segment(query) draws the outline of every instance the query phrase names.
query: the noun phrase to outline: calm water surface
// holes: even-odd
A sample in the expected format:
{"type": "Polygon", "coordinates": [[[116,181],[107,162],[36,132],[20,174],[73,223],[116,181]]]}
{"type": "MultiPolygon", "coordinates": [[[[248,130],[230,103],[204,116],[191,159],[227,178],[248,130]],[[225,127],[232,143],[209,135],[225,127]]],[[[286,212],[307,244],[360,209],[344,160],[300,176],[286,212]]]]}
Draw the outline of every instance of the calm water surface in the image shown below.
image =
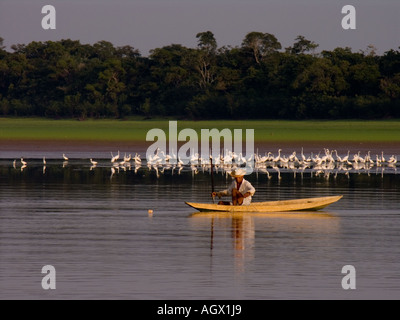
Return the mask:
{"type": "MultiPolygon", "coordinates": [[[[63,167],[60,161],[49,161],[44,171],[39,159],[21,171],[19,163],[16,169],[12,167],[12,160],[0,160],[0,299],[358,299],[363,298],[400,299],[400,175],[393,169],[331,174],[282,170],[279,174],[273,169],[269,169],[270,179],[264,170],[254,173],[247,178],[258,189],[253,201],[261,201],[344,194],[344,199],[318,213],[279,213],[244,215],[224,215],[196,214],[183,201],[210,202],[210,174],[202,169],[184,169],[136,167],[111,171],[110,164],[106,161],[91,169],[86,161],[72,161],[63,167]],[[44,265],[53,265],[56,270],[56,290],[43,290],[40,284],[44,275],[41,271],[44,265]],[[343,290],[341,283],[344,276],[341,272],[343,265],[353,265],[356,269],[356,290],[343,290]]],[[[232,180],[221,171],[215,174],[215,183],[218,190],[224,189],[232,180]]]]}

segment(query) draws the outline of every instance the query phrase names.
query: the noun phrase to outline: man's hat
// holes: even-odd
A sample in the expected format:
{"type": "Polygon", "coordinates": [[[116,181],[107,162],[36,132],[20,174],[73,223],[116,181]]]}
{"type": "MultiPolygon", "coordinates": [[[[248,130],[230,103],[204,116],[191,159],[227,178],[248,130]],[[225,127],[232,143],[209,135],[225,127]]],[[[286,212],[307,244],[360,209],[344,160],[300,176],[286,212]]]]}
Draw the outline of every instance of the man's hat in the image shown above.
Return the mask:
{"type": "Polygon", "coordinates": [[[234,170],[229,174],[234,178],[243,176],[247,174],[246,170],[242,169],[243,168],[239,168],[234,170]]]}

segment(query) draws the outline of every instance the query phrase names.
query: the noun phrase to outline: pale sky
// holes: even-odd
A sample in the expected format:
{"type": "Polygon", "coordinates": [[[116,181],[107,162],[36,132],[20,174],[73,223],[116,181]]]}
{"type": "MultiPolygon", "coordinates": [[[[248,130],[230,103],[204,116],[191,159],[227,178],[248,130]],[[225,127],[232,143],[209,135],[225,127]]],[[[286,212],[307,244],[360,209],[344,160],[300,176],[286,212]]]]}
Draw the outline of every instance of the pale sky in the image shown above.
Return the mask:
{"type": "Polygon", "coordinates": [[[172,44],[181,44],[188,47],[195,47],[197,43],[196,34],[208,30],[213,32],[219,45],[240,46],[246,34],[252,31],[267,32],[275,35],[281,43],[283,48],[291,46],[298,35],[302,35],[320,45],[319,50],[331,50],[337,47],[351,47],[353,51],[364,50],[371,44],[377,48],[379,55],[390,49],[397,49],[400,45],[400,0],[177,0],[0,0],[0,37],[5,39],[4,43],[8,48],[13,44],[27,44],[32,41],[40,41],[70,39],[92,44],[102,40],[110,41],[116,46],[130,45],[147,57],[149,50],[172,44]],[[342,7],[350,4],[356,8],[357,30],[343,30],[341,24],[343,16],[342,7]],[[56,10],[56,30],[44,30],[40,24],[44,16],[41,12],[43,5],[52,4],[56,10]]]}

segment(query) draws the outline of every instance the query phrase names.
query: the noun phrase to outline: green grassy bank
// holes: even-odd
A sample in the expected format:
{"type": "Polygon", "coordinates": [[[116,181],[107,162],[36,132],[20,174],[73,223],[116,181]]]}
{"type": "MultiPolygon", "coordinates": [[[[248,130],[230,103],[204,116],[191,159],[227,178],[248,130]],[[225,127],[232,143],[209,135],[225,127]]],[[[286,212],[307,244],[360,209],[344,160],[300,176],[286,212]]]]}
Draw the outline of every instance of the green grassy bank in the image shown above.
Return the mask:
{"type": "MultiPolygon", "coordinates": [[[[383,142],[400,142],[400,121],[396,120],[384,121],[285,121],[263,120],[251,120],[247,121],[178,121],[178,132],[186,127],[196,130],[200,136],[200,130],[216,128],[220,130],[226,128],[231,129],[243,129],[243,137],[245,134],[244,129],[254,129],[256,142],[314,141],[360,141],[383,142]]],[[[0,140],[64,140],[87,141],[146,141],[146,133],[153,128],[162,128],[168,135],[169,120],[143,120],[139,119],[127,120],[89,120],[85,121],[69,120],[54,120],[34,118],[0,118],[0,140]]]]}

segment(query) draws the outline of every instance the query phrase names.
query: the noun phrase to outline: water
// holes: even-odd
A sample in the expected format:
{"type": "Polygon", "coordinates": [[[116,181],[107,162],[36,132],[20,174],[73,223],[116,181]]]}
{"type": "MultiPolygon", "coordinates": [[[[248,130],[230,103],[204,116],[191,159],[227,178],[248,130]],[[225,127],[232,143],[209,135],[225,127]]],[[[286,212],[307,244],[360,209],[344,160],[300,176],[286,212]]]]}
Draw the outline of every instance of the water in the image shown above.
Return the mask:
{"type": "MultiPolygon", "coordinates": [[[[308,169],[303,172],[284,169],[279,172],[268,167],[269,177],[263,169],[247,177],[257,189],[254,201],[276,200],[342,194],[345,198],[318,213],[279,213],[243,215],[224,215],[196,214],[183,201],[210,202],[210,174],[205,170],[158,168],[143,166],[111,171],[109,160],[105,160],[93,169],[87,160],[73,160],[64,166],[60,160],[49,160],[44,171],[40,160],[31,161],[26,169],[12,168],[12,159],[0,160],[0,299],[365,299],[400,299],[400,177],[393,168],[340,172],[320,173],[308,169]],[[56,270],[56,290],[42,290],[41,282],[45,275],[40,272],[45,265],[53,265],[56,270]],[[353,265],[356,270],[356,290],[344,290],[341,283],[344,276],[341,272],[344,265],[353,265]]],[[[220,171],[214,175],[218,191],[226,187],[231,180],[227,175],[220,171]]]]}

